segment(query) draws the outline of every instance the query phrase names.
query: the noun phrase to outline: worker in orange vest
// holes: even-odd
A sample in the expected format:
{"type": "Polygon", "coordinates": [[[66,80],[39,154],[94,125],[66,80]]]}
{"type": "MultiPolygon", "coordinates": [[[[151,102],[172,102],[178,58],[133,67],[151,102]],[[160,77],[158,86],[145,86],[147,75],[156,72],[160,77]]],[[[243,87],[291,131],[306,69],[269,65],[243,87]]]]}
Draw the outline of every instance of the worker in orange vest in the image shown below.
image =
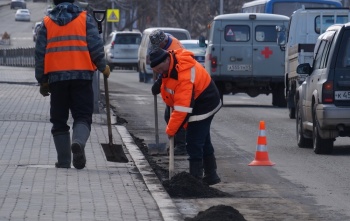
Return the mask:
{"type": "Polygon", "coordinates": [[[47,16],[45,16],[38,33],[35,49],[35,76],[40,86],[40,93],[45,97],[50,95],[50,121],[52,125],[51,131],[57,152],[57,161],[55,164],[56,168],[71,168],[71,151],[73,154],[73,166],[78,169],[82,169],[86,166],[85,145],[90,135],[92,120],[94,98],[92,85],[93,75],[97,69],[103,73],[107,78],[111,72],[105,61],[103,43],[93,18],[78,6],[73,4],[74,0],[53,0],[55,7],[47,16]],[[70,127],[67,123],[70,110],[73,120],[73,128],[72,141],[70,135],[70,127]]]}
{"type": "Polygon", "coordinates": [[[194,59],[194,54],[188,50],[180,49],[169,52],[159,48],[150,53],[151,67],[155,73],[162,73],[161,95],[165,104],[173,109],[168,124],[166,128],[166,132],[169,138],[173,137],[180,128],[186,128],[186,149],[189,156],[189,170],[191,175],[202,180],[209,185],[213,185],[222,181],[216,173],[217,168],[216,159],[214,153],[214,148],[211,142],[210,131],[210,126],[214,115],[218,112],[222,105],[219,92],[214,82],[203,66],[194,59]],[[204,170],[204,178],[203,175],[203,168],[204,170]]]}

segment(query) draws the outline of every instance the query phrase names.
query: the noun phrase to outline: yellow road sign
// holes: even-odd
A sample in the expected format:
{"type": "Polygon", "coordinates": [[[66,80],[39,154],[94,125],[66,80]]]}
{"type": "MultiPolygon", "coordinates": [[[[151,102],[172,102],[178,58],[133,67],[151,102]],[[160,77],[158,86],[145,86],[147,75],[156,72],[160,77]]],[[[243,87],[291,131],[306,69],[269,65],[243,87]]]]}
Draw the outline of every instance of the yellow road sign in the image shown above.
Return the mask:
{"type": "Polygon", "coordinates": [[[119,22],[119,9],[107,9],[107,22],[119,22]]]}

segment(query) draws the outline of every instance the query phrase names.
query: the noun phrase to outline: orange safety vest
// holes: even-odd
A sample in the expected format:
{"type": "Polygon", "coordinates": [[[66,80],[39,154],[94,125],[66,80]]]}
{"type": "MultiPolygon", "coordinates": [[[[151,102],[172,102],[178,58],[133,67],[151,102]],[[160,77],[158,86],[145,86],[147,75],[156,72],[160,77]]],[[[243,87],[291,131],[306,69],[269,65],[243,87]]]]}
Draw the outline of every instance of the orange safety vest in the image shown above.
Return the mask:
{"type": "Polygon", "coordinates": [[[47,74],[51,72],[64,71],[84,70],[91,71],[95,71],[96,67],[91,60],[89,52],[87,45],[86,36],[86,11],[83,11],[80,15],[70,22],[64,26],[60,26],[53,22],[49,17],[50,16],[45,16],[44,21],[45,26],[47,29],[47,44],[46,49],[44,69],[44,73],[47,74]]]}
{"type": "MultiPolygon", "coordinates": [[[[173,109],[169,122],[166,129],[166,134],[173,136],[184,122],[188,114],[191,114],[193,109],[194,101],[208,86],[211,81],[211,77],[205,70],[202,65],[196,62],[193,58],[193,53],[184,49],[179,49],[170,52],[170,62],[167,77],[162,77],[161,95],[164,102],[173,109]],[[177,60],[177,64],[174,65],[174,56],[177,60]],[[175,78],[171,77],[175,74],[175,78]]],[[[208,110],[210,113],[212,110],[208,110]]]]}
{"type": "Polygon", "coordinates": [[[166,50],[168,51],[175,50],[182,48],[184,48],[180,41],[176,38],[171,36],[167,36],[172,39],[172,43],[170,45],[166,50]]]}

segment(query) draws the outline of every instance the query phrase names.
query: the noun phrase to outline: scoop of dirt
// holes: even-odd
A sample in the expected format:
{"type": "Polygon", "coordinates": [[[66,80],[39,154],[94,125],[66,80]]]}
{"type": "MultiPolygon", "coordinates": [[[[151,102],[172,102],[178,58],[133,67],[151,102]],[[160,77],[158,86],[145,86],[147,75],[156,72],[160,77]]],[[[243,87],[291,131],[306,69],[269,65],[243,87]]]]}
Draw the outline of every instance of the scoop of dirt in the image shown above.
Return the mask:
{"type": "Polygon", "coordinates": [[[222,197],[226,197],[230,195],[226,193],[211,187],[201,181],[201,180],[197,179],[188,173],[186,172],[182,172],[175,175],[169,180],[163,182],[163,185],[166,190],[170,196],[176,198],[176,197],[181,198],[207,198],[222,197]]]}
{"type": "Polygon", "coordinates": [[[185,218],[185,221],[214,221],[212,220],[219,221],[246,221],[242,214],[239,213],[239,211],[230,206],[220,205],[216,206],[214,206],[204,211],[199,212],[194,218],[185,218]]]}

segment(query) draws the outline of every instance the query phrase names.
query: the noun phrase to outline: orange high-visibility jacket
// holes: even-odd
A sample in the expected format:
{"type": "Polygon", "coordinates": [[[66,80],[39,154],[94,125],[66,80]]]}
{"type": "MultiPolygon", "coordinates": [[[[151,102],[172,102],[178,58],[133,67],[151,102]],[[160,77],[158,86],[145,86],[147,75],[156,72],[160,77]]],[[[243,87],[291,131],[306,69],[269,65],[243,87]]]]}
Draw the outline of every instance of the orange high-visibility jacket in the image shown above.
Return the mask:
{"type": "Polygon", "coordinates": [[[174,136],[181,126],[183,126],[189,122],[203,120],[215,114],[220,109],[222,105],[217,87],[205,69],[193,57],[193,53],[184,49],[177,49],[179,50],[169,51],[170,59],[169,70],[167,74],[163,75],[161,89],[161,95],[165,103],[173,109],[166,129],[166,133],[171,136],[174,136]]]}
{"type": "Polygon", "coordinates": [[[166,49],[167,51],[176,50],[181,48],[185,48],[183,46],[178,39],[172,36],[168,36],[169,39],[170,37],[172,41],[168,48],[166,49]]]}
{"type": "Polygon", "coordinates": [[[89,52],[87,45],[86,36],[86,11],[83,11],[79,16],[69,23],[63,26],[59,26],[48,17],[50,16],[45,16],[44,21],[45,26],[47,29],[47,44],[45,58],[44,69],[44,73],[47,74],[51,72],[63,71],[86,70],[91,71],[95,71],[96,67],[91,60],[89,52]]]}

